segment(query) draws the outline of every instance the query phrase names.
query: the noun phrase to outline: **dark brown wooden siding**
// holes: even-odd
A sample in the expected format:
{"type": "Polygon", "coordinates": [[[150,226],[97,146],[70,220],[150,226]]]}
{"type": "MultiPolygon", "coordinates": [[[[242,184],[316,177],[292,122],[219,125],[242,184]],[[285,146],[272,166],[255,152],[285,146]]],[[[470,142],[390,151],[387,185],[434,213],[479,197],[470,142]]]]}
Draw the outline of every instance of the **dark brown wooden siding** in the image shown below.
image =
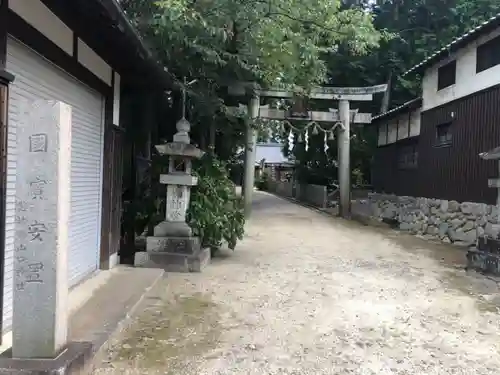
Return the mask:
{"type": "Polygon", "coordinates": [[[112,173],[113,169],[113,125],[111,124],[112,120],[112,98],[108,96],[105,103],[105,120],[103,166],[102,204],[101,227],[100,265],[100,269],[109,269],[110,245],[111,234],[112,230],[110,226],[111,219],[112,191],[111,192],[113,177],[112,173]]]}
{"type": "Polygon", "coordinates": [[[406,195],[453,200],[496,204],[496,190],[488,187],[488,178],[498,178],[498,169],[495,161],[485,161],[478,157],[480,153],[500,146],[500,87],[494,87],[421,113],[421,132],[418,138],[418,167],[415,171],[397,169],[397,151],[399,143],[378,148],[374,160],[372,182],[376,191],[406,195]],[[451,121],[452,141],[448,147],[436,147],[436,126],[451,121]]]}
{"type": "Polygon", "coordinates": [[[494,204],[496,200],[496,190],[488,187],[488,178],[498,177],[497,169],[495,161],[485,161],[478,157],[480,153],[491,149],[500,145],[500,87],[494,87],[422,113],[421,130],[419,145],[419,188],[420,196],[454,200],[461,202],[468,201],[494,204]],[[450,147],[436,147],[436,126],[451,121],[452,140],[450,147]]]}
{"type": "Polygon", "coordinates": [[[418,143],[418,136],[413,138],[402,140],[394,144],[379,147],[376,152],[373,165],[372,174],[372,184],[376,192],[391,194],[395,194],[401,196],[414,196],[418,194],[417,184],[419,179],[417,177],[418,169],[400,169],[398,166],[398,155],[400,147],[412,144],[418,143]]]}

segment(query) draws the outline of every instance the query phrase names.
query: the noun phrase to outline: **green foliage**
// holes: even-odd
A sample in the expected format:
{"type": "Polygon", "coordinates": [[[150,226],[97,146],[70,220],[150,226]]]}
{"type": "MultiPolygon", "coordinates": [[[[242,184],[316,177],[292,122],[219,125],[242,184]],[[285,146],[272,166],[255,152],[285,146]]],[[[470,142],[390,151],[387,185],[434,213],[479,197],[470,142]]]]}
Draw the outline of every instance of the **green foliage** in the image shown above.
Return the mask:
{"type": "Polygon", "coordinates": [[[269,190],[269,186],[270,178],[269,174],[267,172],[263,172],[259,177],[256,182],[256,185],[257,189],[264,191],[265,191],[269,190]]]}
{"type": "Polygon", "coordinates": [[[204,157],[194,163],[194,173],[198,178],[198,185],[192,189],[191,198],[188,214],[188,223],[193,229],[196,235],[200,237],[203,246],[217,249],[222,245],[223,241],[227,242],[230,249],[234,249],[238,240],[243,238],[245,219],[241,199],[236,196],[235,186],[229,178],[228,171],[225,163],[221,161],[211,153],[207,153],[204,157]]]}
{"type": "Polygon", "coordinates": [[[370,48],[378,45],[381,35],[372,25],[372,14],[357,8],[343,9],[341,0],[311,0],[306,3],[301,0],[179,0],[124,0],[123,4],[130,15],[134,16],[139,27],[153,39],[165,61],[177,68],[186,61],[190,75],[219,81],[223,69],[227,70],[226,77],[232,80],[243,78],[256,78],[267,84],[286,83],[306,86],[322,82],[326,72],[322,57],[325,54],[335,53],[338,45],[344,42],[353,54],[363,54],[370,48]],[[197,57],[196,62],[191,59],[197,57]]]}
{"type": "MultiPolygon", "coordinates": [[[[152,235],[151,228],[155,225],[164,220],[165,214],[164,210],[165,204],[165,185],[159,184],[159,175],[165,171],[168,161],[166,157],[156,155],[149,166],[144,169],[143,174],[143,179],[137,182],[135,196],[133,197],[126,197],[123,201],[122,226],[123,230],[132,232],[136,235],[141,235],[146,231],[148,235],[152,235]]],[[[136,171],[129,171],[134,173],[136,171]]]]}

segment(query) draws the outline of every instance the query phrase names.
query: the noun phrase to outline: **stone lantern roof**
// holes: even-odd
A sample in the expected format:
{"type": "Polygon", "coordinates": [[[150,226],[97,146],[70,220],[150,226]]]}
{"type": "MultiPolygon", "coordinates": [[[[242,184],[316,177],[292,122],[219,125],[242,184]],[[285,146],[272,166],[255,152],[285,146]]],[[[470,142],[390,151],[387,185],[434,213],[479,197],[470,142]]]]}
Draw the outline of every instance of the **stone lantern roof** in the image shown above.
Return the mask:
{"type": "Polygon", "coordinates": [[[189,131],[191,126],[189,122],[184,116],[177,122],[176,126],[177,132],[173,137],[173,141],[166,144],[160,145],[155,146],[156,150],[162,155],[173,156],[181,157],[189,159],[196,158],[200,158],[206,153],[190,143],[189,131]]]}

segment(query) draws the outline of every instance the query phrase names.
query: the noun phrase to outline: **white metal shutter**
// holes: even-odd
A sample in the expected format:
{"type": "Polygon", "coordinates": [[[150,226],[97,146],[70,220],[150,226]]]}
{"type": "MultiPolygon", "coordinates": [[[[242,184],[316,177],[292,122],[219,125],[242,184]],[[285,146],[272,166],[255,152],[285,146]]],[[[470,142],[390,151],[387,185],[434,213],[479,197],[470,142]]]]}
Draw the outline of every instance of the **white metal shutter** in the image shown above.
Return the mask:
{"type": "Polygon", "coordinates": [[[16,127],[18,123],[19,102],[24,98],[33,99],[59,100],[72,106],[72,153],[71,176],[71,214],[69,226],[69,280],[71,287],[97,269],[99,261],[101,218],[103,133],[103,96],[92,90],[17,41],[9,39],[7,49],[7,70],[15,75],[15,82],[10,86],[9,109],[8,162],[6,223],[6,246],[4,298],[4,328],[11,327],[12,308],[15,196],[16,174],[16,127]]]}

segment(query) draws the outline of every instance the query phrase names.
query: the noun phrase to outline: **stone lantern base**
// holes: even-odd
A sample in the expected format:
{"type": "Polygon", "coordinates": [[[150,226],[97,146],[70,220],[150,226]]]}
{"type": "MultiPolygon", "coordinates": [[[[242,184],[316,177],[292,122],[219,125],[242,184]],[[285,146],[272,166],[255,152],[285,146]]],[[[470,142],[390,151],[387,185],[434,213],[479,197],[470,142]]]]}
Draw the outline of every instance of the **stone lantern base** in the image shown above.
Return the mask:
{"type": "Polygon", "coordinates": [[[210,262],[211,254],[209,249],[201,249],[200,242],[198,237],[147,237],[147,252],[140,252],[135,254],[134,264],[136,267],[159,268],[163,269],[168,272],[201,272],[210,262]]]}

